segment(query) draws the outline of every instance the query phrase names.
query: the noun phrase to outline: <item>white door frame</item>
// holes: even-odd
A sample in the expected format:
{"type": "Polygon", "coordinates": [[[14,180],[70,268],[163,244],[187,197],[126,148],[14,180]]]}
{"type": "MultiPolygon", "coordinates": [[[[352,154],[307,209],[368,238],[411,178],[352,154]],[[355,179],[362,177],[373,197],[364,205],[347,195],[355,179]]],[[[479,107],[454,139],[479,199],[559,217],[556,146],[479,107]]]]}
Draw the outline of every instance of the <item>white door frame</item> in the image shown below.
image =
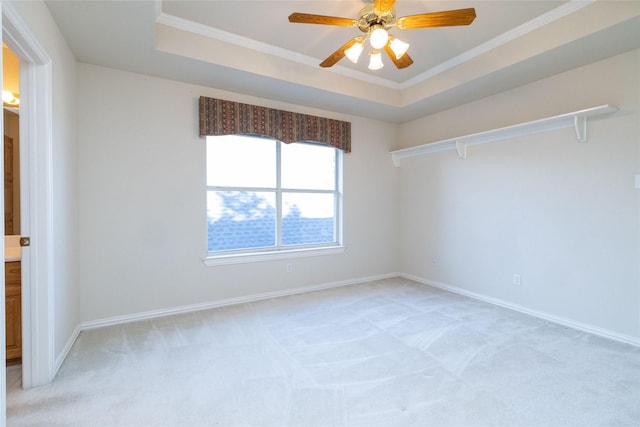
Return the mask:
{"type": "Polygon", "coordinates": [[[2,6],[2,40],[20,59],[20,125],[21,235],[31,237],[31,247],[22,248],[22,359],[23,389],[51,383],[55,375],[54,325],[52,193],[52,97],[51,60],[11,3],[4,2],[2,6]]]}
{"type": "MultiPolygon", "coordinates": [[[[0,369],[0,376],[0,406],[0,427],[6,427],[6,369],[0,369]]],[[[0,360],[6,360],[6,341],[5,308],[6,304],[0,304],[0,360]]],[[[6,298],[5,290],[4,269],[4,262],[0,267],[0,291],[2,294],[3,299],[6,298]]],[[[0,129],[4,134],[4,113],[0,119],[0,129]]],[[[0,253],[4,260],[4,243],[0,249],[0,253]]],[[[0,206],[3,206],[2,211],[4,211],[4,196],[0,200],[0,206]]],[[[1,175],[4,176],[3,161],[0,167],[1,175]]],[[[0,50],[0,67],[3,63],[2,53],[0,50]]],[[[4,157],[4,137],[1,143],[3,155],[4,157]]],[[[0,15],[2,15],[2,2],[0,2],[0,15]]],[[[2,73],[0,73],[0,84],[3,80],[2,77],[2,73]]],[[[2,39],[2,34],[0,31],[0,39],[2,39]]],[[[2,26],[0,21],[0,23],[0,29],[2,26]]]]}

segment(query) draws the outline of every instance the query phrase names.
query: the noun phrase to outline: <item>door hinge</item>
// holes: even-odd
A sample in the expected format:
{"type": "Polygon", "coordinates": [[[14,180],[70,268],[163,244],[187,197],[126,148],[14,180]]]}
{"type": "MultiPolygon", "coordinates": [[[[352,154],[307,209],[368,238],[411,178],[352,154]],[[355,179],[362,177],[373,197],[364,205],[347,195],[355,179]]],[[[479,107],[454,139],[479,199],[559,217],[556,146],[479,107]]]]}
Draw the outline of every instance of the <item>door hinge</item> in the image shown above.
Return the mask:
{"type": "Polygon", "coordinates": [[[30,246],[30,237],[21,237],[20,240],[20,246],[22,247],[26,247],[30,246]]]}

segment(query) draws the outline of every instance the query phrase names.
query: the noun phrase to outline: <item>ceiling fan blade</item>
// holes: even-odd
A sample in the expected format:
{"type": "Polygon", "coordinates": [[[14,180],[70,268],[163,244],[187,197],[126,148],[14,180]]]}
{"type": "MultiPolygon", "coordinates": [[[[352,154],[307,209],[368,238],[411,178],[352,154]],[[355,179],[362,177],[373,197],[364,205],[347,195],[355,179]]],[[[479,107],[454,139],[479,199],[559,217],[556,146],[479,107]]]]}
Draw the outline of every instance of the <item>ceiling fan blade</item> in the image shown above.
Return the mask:
{"type": "Polygon", "coordinates": [[[322,67],[330,67],[334,65],[345,56],[345,51],[358,42],[358,36],[346,43],[338,49],[323,61],[320,65],[322,67]]]}
{"type": "Polygon", "coordinates": [[[397,27],[401,29],[409,29],[433,27],[451,26],[468,25],[472,23],[476,16],[475,9],[473,8],[469,8],[465,9],[462,9],[420,14],[397,18],[397,27]]]}
{"type": "Polygon", "coordinates": [[[346,18],[328,16],[311,14],[301,13],[292,13],[288,18],[289,22],[296,23],[318,24],[327,25],[344,26],[346,27],[357,26],[358,22],[357,20],[346,18]]]}
{"type": "Polygon", "coordinates": [[[412,58],[406,53],[398,59],[396,58],[395,54],[391,48],[389,43],[387,43],[384,48],[385,51],[390,58],[394,63],[398,69],[402,69],[410,66],[413,62],[412,58]]]}
{"type": "Polygon", "coordinates": [[[373,8],[374,8],[374,12],[379,15],[383,15],[393,10],[394,4],[395,4],[395,0],[375,0],[373,8]]]}

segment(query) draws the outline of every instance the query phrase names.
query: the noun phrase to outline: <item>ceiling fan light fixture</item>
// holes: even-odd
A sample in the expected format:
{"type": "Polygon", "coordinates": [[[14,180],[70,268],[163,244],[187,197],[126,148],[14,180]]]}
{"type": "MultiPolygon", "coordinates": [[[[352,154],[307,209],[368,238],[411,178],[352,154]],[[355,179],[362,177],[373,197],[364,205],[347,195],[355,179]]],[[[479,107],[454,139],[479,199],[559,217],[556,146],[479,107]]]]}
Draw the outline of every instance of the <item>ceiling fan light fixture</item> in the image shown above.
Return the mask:
{"type": "Polygon", "coordinates": [[[399,59],[407,52],[410,45],[409,44],[398,39],[392,36],[390,36],[390,47],[393,52],[394,52],[396,59],[399,59]]]}
{"type": "Polygon", "coordinates": [[[346,57],[352,62],[355,64],[358,60],[360,55],[363,49],[363,43],[364,39],[360,38],[360,39],[344,52],[346,57]]]}
{"type": "Polygon", "coordinates": [[[371,46],[375,49],[381,49],[387,44],[389,37],[388,32],[380,25],[375,25],[371,27],[370,36],[370,42],[371,46]]]}
{"type": "Polygon", "coordinates": [[[384,64],[383,65],[381,53],[379,50],[374,50],[369,53],[370,61],[368,67],[369,69],[374,71],[383,68],[384,64]]]}

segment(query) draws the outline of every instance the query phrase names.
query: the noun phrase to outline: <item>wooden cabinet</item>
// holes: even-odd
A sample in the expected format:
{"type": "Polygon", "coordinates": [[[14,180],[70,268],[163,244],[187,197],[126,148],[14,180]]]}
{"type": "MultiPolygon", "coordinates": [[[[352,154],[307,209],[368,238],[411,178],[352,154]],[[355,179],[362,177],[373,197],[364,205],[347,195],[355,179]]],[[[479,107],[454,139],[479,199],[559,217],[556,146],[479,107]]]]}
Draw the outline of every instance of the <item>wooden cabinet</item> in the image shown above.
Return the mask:
{"type": "Polygon", "coordinates": [[[19,363],[21,359],[22,344],[21,341],[22,337],[21,324],[21,261],[5,262],[5,302],[6,324],[6,364],[19,363]]]}

